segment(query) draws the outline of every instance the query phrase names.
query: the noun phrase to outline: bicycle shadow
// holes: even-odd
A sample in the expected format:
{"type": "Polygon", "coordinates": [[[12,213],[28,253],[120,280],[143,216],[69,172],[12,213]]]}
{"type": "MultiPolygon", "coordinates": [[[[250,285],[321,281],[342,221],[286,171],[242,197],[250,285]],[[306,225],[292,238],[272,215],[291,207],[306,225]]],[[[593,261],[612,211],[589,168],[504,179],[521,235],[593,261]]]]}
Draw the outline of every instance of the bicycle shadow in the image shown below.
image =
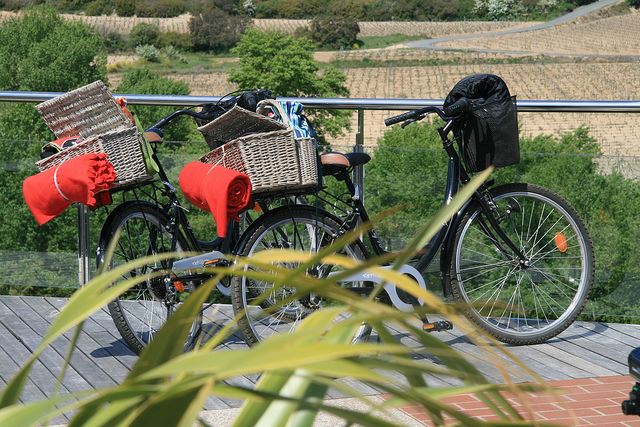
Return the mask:
{"type": "MultiPolygon", "coordinates": [[[[241,332],[236,329],[230,332],[224,339],[219,342],[215,348],[216,350],[225,348],[230,349],[235,349],[240,347],[244,348],[248,347],[241,332]]],[[[204,345],[219,334],[225,325],[224,323],[213,322],[203,323],[201,332],[200,345],[204,345]]]]}

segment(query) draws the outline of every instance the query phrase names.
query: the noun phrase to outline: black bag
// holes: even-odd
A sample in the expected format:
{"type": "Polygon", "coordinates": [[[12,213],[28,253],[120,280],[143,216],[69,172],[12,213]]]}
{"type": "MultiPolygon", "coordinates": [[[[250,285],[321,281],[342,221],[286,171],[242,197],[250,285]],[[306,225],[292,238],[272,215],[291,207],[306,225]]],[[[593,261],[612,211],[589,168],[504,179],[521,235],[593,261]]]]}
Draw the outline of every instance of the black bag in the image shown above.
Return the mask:
{"type": "Polygon", "coordinates": [[[469,110],[457,118],[453,128],[454,136],[460,145],[465,163],[470,172],[477,172],[485,169],[489,166],[502,167],[519,163],[520,157],[517,115],[515,96],[511,96],[505,83],[500,77],[490,74],[479,74],[466,77],[457,83],[447,97],[444,104],[445,108],[463,97],[469,99],[469,110]]]}

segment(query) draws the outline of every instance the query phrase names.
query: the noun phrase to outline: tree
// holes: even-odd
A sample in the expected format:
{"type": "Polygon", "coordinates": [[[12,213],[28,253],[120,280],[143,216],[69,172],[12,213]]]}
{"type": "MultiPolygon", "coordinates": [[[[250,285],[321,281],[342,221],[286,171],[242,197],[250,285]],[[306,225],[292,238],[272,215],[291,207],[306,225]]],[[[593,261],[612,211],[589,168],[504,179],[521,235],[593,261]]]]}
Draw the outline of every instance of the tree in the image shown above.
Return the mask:
{"type": "MultiPolygon", "coordinates": [[[[64,21],[50,9],[38,9],[30,11],[15,19],[4,22],[0,27],[0,88],[7,90],[56,91],[64,92],[100,79],[106,79],[105,52],[100,36],[84,23],[64,21]]],[[[51,140],[53,136],[35,110],[33,104],[13,104],[0,106],[0,156],[5,167],[0,170],[0,215],[4,220],[0,225],[0,249],[50,252],[77,250],[75,213],[71,210],[61,217],[42,227],[37,226],[23,201],[21,190],[22,181],[37,170],[33,165],[44,142],[51,140]]]]}
{"type": "Polygon", "coordinates": [[[235,46],[250,23],[250,18],[245,15],[233,15],[221,8],[209,7],[197,15],[192,16],[189,24],[191,36],[193,40],[194,48],[198,50],[208,50],[216,52],[226,51],[235,46]]]}
{"type": "Polygon", "coordinates": [[[341,14],[335,15],[325,15],[313,17],[310,27],[309,36],[322,47],[334,49],[351,49],[357,42],[357,36],[360,31],[358,23],[354,18],[341,14]]]}
{"type": "Polygon", "coordinates": [[[23,17],[7,21],[0,29],[0,87],[6,90],[63,91],[75,88],[92,81],[105,78],[106,74],[106,55],[101,37],[88,26],[80,22],[63,21],[52,9],[38,9],[28,12],[23,17]]]}
{"type": "MultiPolygon", "coordinates": [[[[348,96],[349,92],[345,85],[346,78],[344,74],[330,66],[321,72],[319,66],[313,59],[313,42],[306,38],[299,38],[272,31],[264,32],[250,28],[232,52],[239,56],[239,67],[230,72],[229,80],[241,88],[269,88],[276,96],[292,96],[327,97],[348,96]]],[[[336,136],[349,126],[350,113],[332,110],[330,111],[314,111],[311,117],[314,126],[318,132],[321,143],[326,143],[325,134],[336,136]]]]}
{"type": "Polygon", "coordinates": [[[146,23],[142,22],[135,25],[132,29],[129,36],[130,45],[135,48],[136,46],[151,45],[157,46],[160,32],[158,25],[146,23]]]}

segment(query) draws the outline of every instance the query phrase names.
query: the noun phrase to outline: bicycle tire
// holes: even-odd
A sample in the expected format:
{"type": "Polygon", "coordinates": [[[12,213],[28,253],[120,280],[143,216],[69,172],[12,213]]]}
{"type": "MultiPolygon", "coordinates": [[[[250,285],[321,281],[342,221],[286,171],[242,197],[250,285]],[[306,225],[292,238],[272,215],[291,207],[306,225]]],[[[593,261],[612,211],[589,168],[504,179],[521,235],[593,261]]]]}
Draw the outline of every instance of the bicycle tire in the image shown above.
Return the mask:
{"type": "MultiPolygon", "coordinates": [[[[249,236],[241,242],[236,254],[243,257],[251,256],[262,248],[282,248],[313,251],[330,244],[339,236],[340,224],[337,219],[327,212],[307,206],[296,205],[275,210],[268,213],[260,220],[260,224],[251,231],[249,236]],[[320,241],[320,246],[311,242],[320,241]],[[266,240],[271,236],[273,241],[266,240]],[[310,235],[314,237],[307,240],[310,235]]],[[[315,310],[322,308],[324,301],[315,301],[313,296],[295,300],[271,313],[267,312],[276,308],[279,295],[285,298],[293,292],[292,288],[284,287],[278,290],[282,294],[275,294],[256,305],[252,304],[253,300],[269,290],[272,284],[262,282],[258,283],[241,276],[233,276],[231,287],[231,300],[234,312],[238,319],[238,325],[248,345],[254,345],[272,335],[293,331],[298,322],[315,310]]],[[[364,259],[364,250],[360,241],[345,248],[344,253],[358,259],[364,259]]],[[[353,342],[366,340],[372,330],[368,325],[364,324],[355,332],[353,342]]],[[[350,286],[365,286],[365,283],[357,282],[350,286]]]]}
{"type": "Polygon", "coordinates": [[[478,225],[481,209],[477,204],[470,206],[456,230],[450,272],[452,293],[455,299],[464,303],[465,315],[477,325],[504,343],[526,345],[542,343],[564,331],[578,316],[586,303],[593,284],[595,263],[591,239],[580,217],[566,201],[556,194],[542,187],[528,184],[506,184],[490,191],[497,208],[501,227],[528,258],[528,265],[522,265],[515,255],[508,256],[500,252],[478,225]]]}
{"type": "MultiPolygon", "coordinates": [[[[146,280],[135,286],[108,304],[108,309],[116,327],[126,344],[137,354],[143,350],[179,304],[177,295],[164,280],[171,275],[171,260],[158,263],[146,265],[130,272],[124,279],[137,275],[166,270],[166,275],[146,280]]],[[[103,262],[102,258],[118,230],[121,230],[109,268],[148,255],[172,251],[171,235],[168,231],[169,218],[157,207],[144,203],[135,203],[115,211],[105,224],[98,247],[98,266],[103,262]]],[[[185,346],[185,350],[191,349],[200,331],[202,319],[200,314],[195,320],[185,346]]],[[[176,238],[175,252],[187,251],[188,245],[180,233],[176,238]]]]}

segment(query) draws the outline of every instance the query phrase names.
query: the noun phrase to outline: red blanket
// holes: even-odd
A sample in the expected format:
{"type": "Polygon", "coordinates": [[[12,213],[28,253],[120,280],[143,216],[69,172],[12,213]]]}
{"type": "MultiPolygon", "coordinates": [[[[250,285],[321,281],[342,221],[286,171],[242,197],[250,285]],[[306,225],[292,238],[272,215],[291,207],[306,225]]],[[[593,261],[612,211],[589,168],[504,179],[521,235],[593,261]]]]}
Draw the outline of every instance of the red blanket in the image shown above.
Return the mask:
{"type": "Polygon", "coordinates": [[[251,194],[251,183],[249,178],[246,174],[217,165],[215,166],[199,162],[191,162],[186,165],[180,173],[179,180],[181,189],[188,200],[200,209],[211,212],[215,221],[218,234],[221,238],[226,235],[227,224],[230,217],[239,221],[238,213],[245,209],[249,205],[251,194]]]}
{"type": "Polygon", "coordinates": [[[110,189],[117,178],[112,164],[107,159],[106,154],[86,154],[68,160],[59,165],[33,176],[27,178],[23,183],[23,196],[36,221],[41,225],[49,221],[61,213],[74,202],[81,203],[93,207],[97,205],[96,193],[110,189]]]}

